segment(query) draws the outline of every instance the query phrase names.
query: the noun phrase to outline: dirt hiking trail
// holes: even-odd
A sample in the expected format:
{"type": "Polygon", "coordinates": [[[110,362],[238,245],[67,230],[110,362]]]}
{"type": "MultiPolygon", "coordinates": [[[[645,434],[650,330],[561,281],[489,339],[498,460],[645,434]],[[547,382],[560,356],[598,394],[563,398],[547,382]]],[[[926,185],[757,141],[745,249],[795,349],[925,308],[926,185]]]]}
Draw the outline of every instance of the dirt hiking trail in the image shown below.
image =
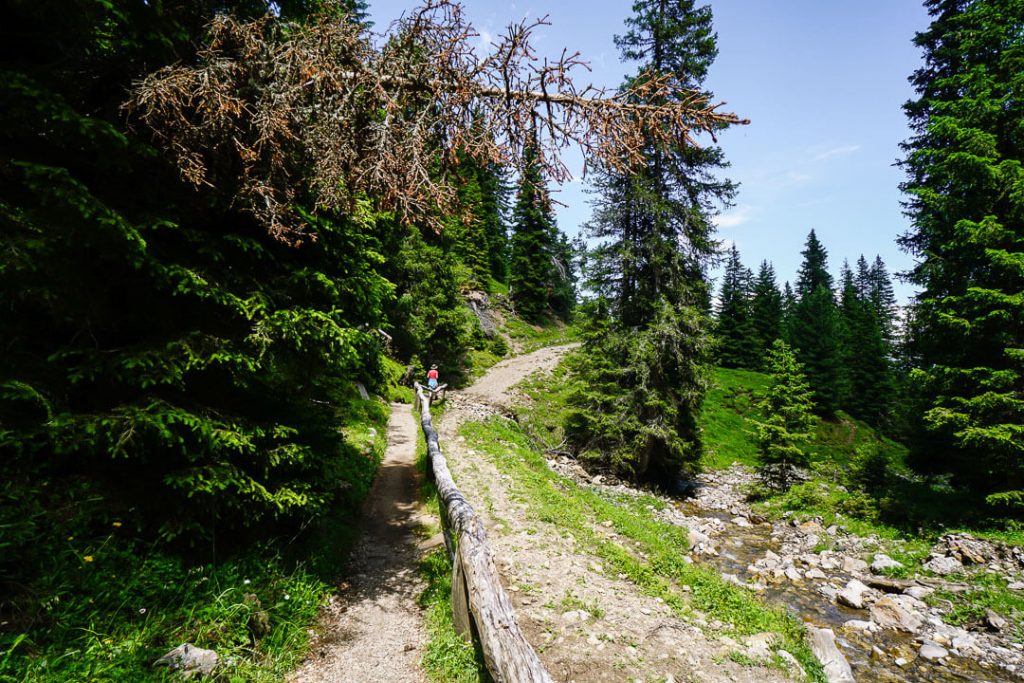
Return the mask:
{"type": "MultiPolygon", "coordinates": [[[[575,546],[575,540],[556,527],[530,518],[528,506],[516,492],[516,485],[483,456],[470,449],[457,431],[463,423],[506,413],[511,406],[529,400],[513,387],[531,374],[551,371],[574,344],[542,349],[500,362],[466,390],[448,392],[446,412],[437,420],[441,445],[458,485],[484,522],[495,562],[515,607],[518,621],[555,681],[569,683],[628,681],[773,683],[787,680],[779,670],[733,663],[725,657],[737,644],[705,636],[700,628],[677,618],[661,600],[642,595],[628,580],[610,578],[596,559],[575,546]],[[597,605],[592,612],[567,605],[597,605]]],[[[362,538],[354,552],[349,582],[322,617],[320,638],[314,643],[310,657],[290,679],[294,683],[396,682],[417,683],[426,680],[420,666],[425,637],[416,597],[424,590],[417,565],[425,550],[416,531],[423,521],[419,497],[419,476],[415,466],[418,423],[408,405],[392,403],[387,450],[364,510],[362,538]]],[[[616,540],[615,532],[595,523],[595,529],[609,540],[616,540]]]]}
{"type": "Polygon", "coordinates": [[[345,683],[387,681],[416,683],[425,680],[419,665],[424,638],[421,612],[416,600],[424,587],[417,568],[422,552],[416,530],[421,524],[422,510],[419,499],[419,475],[415,467],[418,424],[408,404],[392,403],[387,436],[387,448],[364,508],[361,540],[353,551],[348,585],[341,595],[335,596],[321,622],[322,635],[313,645],[309,659],[290,679],[295,683],[345,683]]]}
{"type": "MultiPolygon", "coordinates": [[[[788,680],[781,670],[759,666],[743,666],[727,658],[738,646],[728,638],[708,637],[696,624],[679,619],[661,600],[647,596],[626,579],[610,577],[599,560],[576,546],[575,538],[553,525],[534,519],[511,477],[502,474],[483,454],[475,452],[458,433],[460,425],[506,412],[509,407],[529,400],[513,387],[531,374],[551,371],[573,345],[546,348],[501,362],[467,390],[449,393],[447,409],[438,421],[440,443],[458,485],[484,522],[494,560],[514,605],[519,624],[556,682],[630,681],[771,683],[788,680]]],[[[628,548],[628,543],[595,519],[595,532],[628,548]]]]}

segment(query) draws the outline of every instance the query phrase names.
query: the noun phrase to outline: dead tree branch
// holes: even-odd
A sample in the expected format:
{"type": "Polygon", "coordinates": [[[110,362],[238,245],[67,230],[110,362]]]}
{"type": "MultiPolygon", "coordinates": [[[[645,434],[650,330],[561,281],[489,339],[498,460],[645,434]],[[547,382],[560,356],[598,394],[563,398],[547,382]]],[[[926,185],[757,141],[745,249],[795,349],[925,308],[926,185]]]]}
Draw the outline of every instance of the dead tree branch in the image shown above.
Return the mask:
{"type": "Polygon", "coordinates": [[[456,191],[445,179],[461,157],[516,166],[527,140],[537,140],[539,160],[549,177],[559,182],[570,177],[560,153],[569,145],[579,145],[589,161],[623,170],[642,161],[646,150],[697,144],[694,137],[746,122],[710,103],[707,94],[683,88],[670,74],[644,74],[614,93],[591,85],[577,87],[575,76],[589,69],[578,53],[564,52],[556,61],[538,59],[530,38],[548,20],[514,23],[484,56],[472,46],[477,34],[464,18],[462,7],[452,0],[431,0],[394,24],[378,49],[368,34],[328,13],[297,25],[271,17],[245,22],[223,14],[214,19],[195,64],[167,66],[136,83],[126,107],[174,157],[184,179],[197,186],[211,186],[231,196],[240,208],[253,214],[277,238],[292,244],[316,238],[292,208],[295,204],[351,211],[361,197],[372,197],[380,209],[439,228],[437,216],[452,211],[456,191]]]}

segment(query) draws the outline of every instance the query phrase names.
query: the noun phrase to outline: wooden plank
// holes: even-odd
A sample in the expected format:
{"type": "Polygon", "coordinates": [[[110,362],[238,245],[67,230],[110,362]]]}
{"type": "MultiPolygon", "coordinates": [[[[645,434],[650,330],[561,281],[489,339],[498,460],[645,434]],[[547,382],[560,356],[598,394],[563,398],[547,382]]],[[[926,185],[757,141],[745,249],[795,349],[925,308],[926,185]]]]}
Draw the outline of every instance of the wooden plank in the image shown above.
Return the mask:
{"type": "Polygon", "coordinates": [[[433,427],[429,408],[430,402],[422,385],[416,383],[417,402],[421,413],[421,425],[426,439],[430,467],[439,496],[456,539],[455,563],[461,566],[467,590],[469,609],[483,651],[485,663],[493,679],[498,683],[554,683],[536,653],[526,640],[516,620],[511,601],[499,580],[499,576],[490,554],[483,525],[470,504],[456,486],[440,448],[437,432],[433,427]]]}

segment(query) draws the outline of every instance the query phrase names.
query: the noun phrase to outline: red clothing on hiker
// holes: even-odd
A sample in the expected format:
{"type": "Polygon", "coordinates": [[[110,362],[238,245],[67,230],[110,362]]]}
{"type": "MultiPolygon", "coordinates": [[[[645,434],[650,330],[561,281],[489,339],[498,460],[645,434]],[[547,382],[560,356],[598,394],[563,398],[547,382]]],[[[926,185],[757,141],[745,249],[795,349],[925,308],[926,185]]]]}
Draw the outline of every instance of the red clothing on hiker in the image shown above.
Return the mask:
{"type": "Polygon", "coordinates": [[[428,380],[432,379],[436,380],[439,379],[439,375],[438,370],[434,369],[430,369],[427,374],[427,378],[428,380]]]}

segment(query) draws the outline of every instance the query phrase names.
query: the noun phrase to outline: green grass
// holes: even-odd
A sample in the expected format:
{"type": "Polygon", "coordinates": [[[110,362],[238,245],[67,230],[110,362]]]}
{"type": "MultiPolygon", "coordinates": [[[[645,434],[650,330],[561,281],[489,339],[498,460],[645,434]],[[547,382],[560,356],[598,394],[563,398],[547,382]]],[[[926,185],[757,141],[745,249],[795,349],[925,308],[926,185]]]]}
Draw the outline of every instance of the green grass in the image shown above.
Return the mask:
{"type": "Polygon", "coordinates": [[[925,601],[932,605],[952,604],[952,610],[944,619],[955,626],[969,626],[984,623],[987,610],[992,610],[1014,622],[1014,632],[1018,641],[1024,637],[1024,629],[1020,625],[1021,618],[1024,617],[1024,596],[1018,591],[1011,591],[1006,588],[1007,583],[1003,578],[989,574],[980,574],[972,580],[973,590],[965,593],[957,593],[941,590],[927,597],[925,601]]]}
{"type": "Polygon", "coordinates": [[[513,316],[509,316],[505,319],[502,331],[514,342],[518,342],[521,347],[521,353],[528,353],[543,347],[569,343],[578,339],[578,330],[574,325],[568,324],[556,319],[546,320],[537,325],[532,324],[513,316]]]}
{"type": "Polygon", "coordinates": [[[781,634],[783,647],[798,657],[807,669],[820,678],[820,668],[803,641],[804,629],[799,621],[780,610],[769,608],[751,591],[724,581],[712,570],[687,563],[685,557],[687,542],[685,529],[657,520],[648,506],[655,508],[664,504],[656,498],[603,495],[558,476],[547,467],[545,457],[535,449],[527,436],[517,424],[500,418],[494,418],[482,423],[467,423],[460,431],[470,446],[487,455],[503,474],[511,476],[518,494],[528,501],[530,513],[537,521],[553,525],[563,534],[570,534],[588,551],[602,560],[605,571],[612,576],[623,574],[643,593],[661,599],[680,616],[691,617],[698,611],[729,625],[729,632],[740,636],[769,631],[781,634]],[[595,530],[595,526],[607,520],[626,543],[610,539],[595,530]],[[688,585],[689,593],[680,589],[688,585]]]}
{"type": "MultiPolygon", "coordinates": [[[[0,639],[0,682],[84,681],[101,682],[178,680],[165,669],[153,669],[152,662],[182,642],[216,650],[219,656],[218,681],[280,681],[304,658],[319,611],[331,594],[357,532],[351,508],[335,510],[300,533],[252,543],[242,538],[196,540],[194,547],[175,551],[143,537],[130,515],[109,518],[100,526],[104,499],[83,482],[81,495],[69,493],[63,529],[36,541],[44,545],[49,563],[41,573],[0,603],[4,624],[0,639]],[[258,609],[268,613],[270,632],[259,636],[250,630],[250,619],[258,609]]],[[[378,400],[360,401],[353,387],[352,395],[342,398],[338,416],[345,418],[340,428],[361,452],[379,462],[386,439],[387,408],[378,400]]]]}

